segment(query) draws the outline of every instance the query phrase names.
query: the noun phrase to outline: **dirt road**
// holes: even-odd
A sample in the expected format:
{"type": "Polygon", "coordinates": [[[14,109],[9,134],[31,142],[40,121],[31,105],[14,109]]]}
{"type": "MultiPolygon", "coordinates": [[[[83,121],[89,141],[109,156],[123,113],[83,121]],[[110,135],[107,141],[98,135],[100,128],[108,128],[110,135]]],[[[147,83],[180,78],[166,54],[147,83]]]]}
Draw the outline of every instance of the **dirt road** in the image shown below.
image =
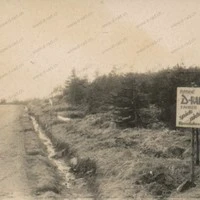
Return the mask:
{"type": "Polygon", "coordinates": [[[23,132],[20,131],[19,124],[19,118],[22,114],[22,107],[18,106],[10,105],[2,105],[0,108],[0,200],[13,199],[27,200],[31,199],[30,192],[28,186],[28,182],[25,171],[24,164],[25,160],[25,156],[23,136],[23,132]]]}

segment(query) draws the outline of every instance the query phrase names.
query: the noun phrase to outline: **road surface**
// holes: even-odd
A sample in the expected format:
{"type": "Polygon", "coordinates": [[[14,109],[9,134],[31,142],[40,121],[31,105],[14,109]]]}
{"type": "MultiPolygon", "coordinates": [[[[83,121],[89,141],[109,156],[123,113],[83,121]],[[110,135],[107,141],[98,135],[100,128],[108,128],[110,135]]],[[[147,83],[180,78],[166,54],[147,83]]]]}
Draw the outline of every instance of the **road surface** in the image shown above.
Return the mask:
{"type": "Polygon", "coordinates": [[[19,124],[19,118],[22,114],[23,109],[21,106],[7,105],[2,105],[0,108],[0,199],[3,200],[11,199],[28,200],[32,199],[30,193],[28,186],[28,180],[26,176],[25,167],[25,154],[23,137],[23,133],[20,129],[19,124]]]}

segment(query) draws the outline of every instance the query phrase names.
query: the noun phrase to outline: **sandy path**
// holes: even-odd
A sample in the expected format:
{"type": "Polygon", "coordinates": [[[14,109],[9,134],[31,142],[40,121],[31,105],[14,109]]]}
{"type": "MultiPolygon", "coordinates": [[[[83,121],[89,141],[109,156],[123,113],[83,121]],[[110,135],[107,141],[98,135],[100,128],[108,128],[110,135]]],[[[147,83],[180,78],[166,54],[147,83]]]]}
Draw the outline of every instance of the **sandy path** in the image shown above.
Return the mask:
{"type": "Polygon", "coordinates": [[[24,167],[25,157],[24,145],[23,136],[23,132],[20,131],[19,122],[18,118],[22,115],[22,107],[18,106],[10,105],[6,105],[4,106],[0,106],[0,200],[9,199],[15,199],[26,200],[32,199],[30,196],[30,192],[28,186],[28,182],[25,171],[24,167]]]}

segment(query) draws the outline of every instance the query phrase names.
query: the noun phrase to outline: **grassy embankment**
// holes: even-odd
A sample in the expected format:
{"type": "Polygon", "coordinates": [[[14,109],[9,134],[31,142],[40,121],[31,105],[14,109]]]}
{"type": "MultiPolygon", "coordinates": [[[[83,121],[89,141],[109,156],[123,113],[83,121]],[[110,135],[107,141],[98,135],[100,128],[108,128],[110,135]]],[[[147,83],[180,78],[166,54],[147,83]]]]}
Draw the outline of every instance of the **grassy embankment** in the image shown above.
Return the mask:
{"type": "MultiPolygon", "coordinates": [[[[63,105],[57,105],[52,108],[45,102],[41,102],[38,104],[30,104],[31,112],[35,114],[40,123],[47,129],[50,137],[59,150],[63,152],[62,156],[66,156],[66,161],[70,161],[72,166],[72,170],[76,173],[78,177],[82,177],[86,179],[90,189],[99,198],[105,199],[109,198],[126,199],[145,199],[166,198],[170,196],[176,196],[176,188],[185,180],[189,178],[190,164],[190,132],[171,131],[166,129],[155,130],[145,129],[126,129],[122,130],[115,127],[111,120],[110,113],[92,115],[88,115],[82,118],[75,118],[68,122],[62,122],[57,119],[57,113],[64,115],[76,116],[78,111],[74,108],[63,105]],[[77,163],[72,162],[77,159],[77,163]]],[[[199,174],[199,169],[196,173],[199,174]]]]}

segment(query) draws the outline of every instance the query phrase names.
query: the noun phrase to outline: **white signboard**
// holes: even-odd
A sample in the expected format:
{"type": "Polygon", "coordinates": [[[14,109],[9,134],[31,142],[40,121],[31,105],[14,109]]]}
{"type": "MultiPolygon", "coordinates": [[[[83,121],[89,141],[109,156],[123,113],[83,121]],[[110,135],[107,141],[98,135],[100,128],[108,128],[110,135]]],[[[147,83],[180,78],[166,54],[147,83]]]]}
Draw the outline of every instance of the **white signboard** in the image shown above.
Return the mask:
{"type": "Polygon", "coordinates": [[[176,126],[179,127],[183,127],[200,128],[200,88],[184,87],[178,87],[177,90],[177,95],[176,120],[176,126]]]}

